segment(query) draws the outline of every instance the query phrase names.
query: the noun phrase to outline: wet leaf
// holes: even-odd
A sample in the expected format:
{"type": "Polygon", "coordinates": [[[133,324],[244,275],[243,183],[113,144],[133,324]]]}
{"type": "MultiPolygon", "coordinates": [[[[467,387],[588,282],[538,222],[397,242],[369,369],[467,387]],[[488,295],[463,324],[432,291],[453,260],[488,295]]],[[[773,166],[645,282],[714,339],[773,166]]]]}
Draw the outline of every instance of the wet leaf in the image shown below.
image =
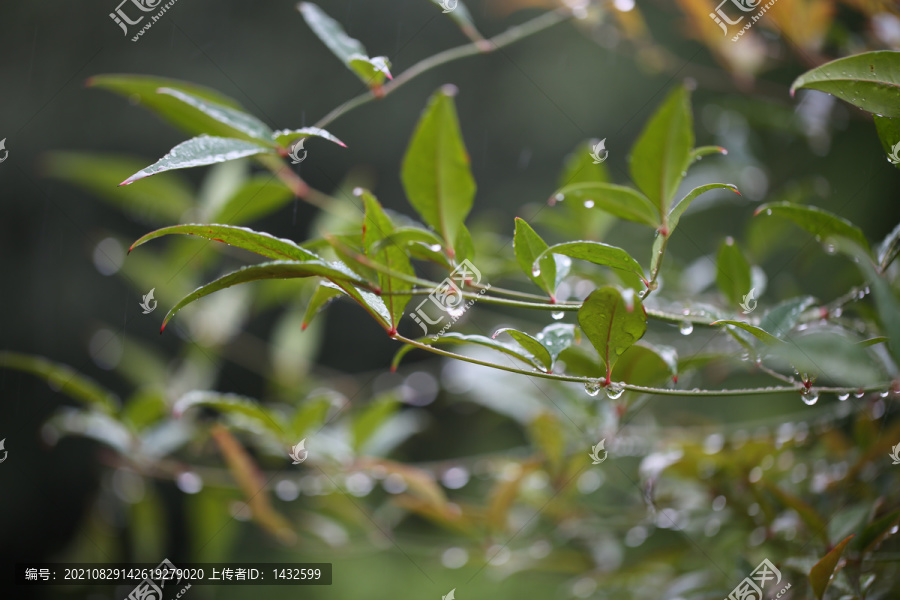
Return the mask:
{"type": "Polygon", "coordinates": [[[821,380],[829,381],[838,385],[851,386],[866,386],[885,379],[878,362],[871,357],[866,348],[857,344],[857,340],[846,335],[818,331],[794,335],[786,338],[788,342],[772,349],[775,354],[788,362],[801,373],[807,373],[821,380]]]}
{"type": "Polygon", "coordinates": [[[667,97],[648,122],[632,149],[629,165],[632,179],[655,207],[660,218],[668,214],[672,200],[692,159],[691,154],[694,142],[693,125],[690,104],[690,92],[683,86],[678,86],[667,97]]]}
{"type": "Polygon", "coordinates": [[[315,316],[320,312],[336,297],[346,293],[341,288],[330,282],[323,281],[320,282],[308,304],[302,323],[302,329],[306,329],[315,316]]]}
{"type": "Polygon", "coordinates": [[[880,270],[884,272],[896,258],[900,252],[900,223],[891,233],[886,236],[879,246],[877,256],[877,260],[880,270]]]}
{"type": "Polygon", "coordinates": [[[822,600],[823,597],[837,566],[839,560],[846,546],[854,536],[851,535],[839,543],[822,558],[812,569],[809,574],[809,578],[813,592],[819,600],[822,600]]]}
{"type": "MultiPolygon", "coordinates": [[[[365,208],[363,240],[367,256],[394,272],[413,277],[415,273],[411,265],[409,256],[401,245],[389,244],[376,246],[394,233],[394,226],[375,197],[367,191],[360,191],[365,208]]],[[[396,329],[412,296],[407,293],[414,286],[407,281],[379,272],[377,278],[383,294],[382,299],[391,317],[392,329],[396,329]]]]}
{"type": "Polygon", "coordinates": [[[888,117],[900,117],[900,105],[897,100],[900,89],[900,52],[892,51],[875,51],[855,55],[834,60],[809,71],[797,78],[791,86],[791,96],[798,89],[813,89],[831,94],[868,112],[888,117]]]}
{"type": "Polygon", "coordinates": [[[604,211],[614,216],[653,227],[659,227],[661,222],[657,209],[647,197],[632,188],[604,182],[591,182],[589,183],[576,183],[565,186],[554,193],[555,197],[563,196],[565,203],[573,203],[582,205],[586,202],[593,202],[593,208],[604,211]]]}
{"type": "Polygon", "coordinates": [[[787,300],[777,305],[765,313],[760,322],[760,328],[770,333],[780,339],[784,339],[799,321],[800,317],[807,309],[815,304],[816,300],[810,296],[805,296],[787,300]]]}
{"type": "Polygon", "coordinates": [[[731,305],[736,308],[742,303],[744,298],[751,290],[751,267],[743,253],[730,236],[721,243],[717,257],[717,274],[716,281],[719,289],[731,305]]]}
{"type": "MultiPolygon", "coordinates": [[[[542,369],[540,362],[531,355],[524,351],[520,347],[502,343],[482,335],[468,335],[451,332],[444,334],[436,340],[428,337],[417,340],[430,345],[447,344],[474,344],[484,346],[496,350],[536,368],[542,369]]],[[[396,353],[392,362],[392,368],[396,369],[405,355],[417,347],[406,344],[396,353]]]]}
{"type": "Polygon", "coordinates": [[[117,397],[91,379],[66,365],[48,360],[42,357],[14,352],[0,351],[0,366],[29,373],[45,379],[52,388],[85,405],[110,414],[115,412],[119,403],[117,397]]]}
{"type": "Polygon", "coordinates": [[[316,5],[309,2],[300,2],[298,8],[308,25],[319,38],[350,70],[354,72],[368,88],[379,88],[384,82],[386,78],[390,79],[390,63],[386,57],[380,56],[370,58],[367,54],[365,47],[357,40],[348,36],[341,25],[329,16],[316,5]]]}
{"type": "Polygon", "coordinates": [[[551,370],[553,359],[548,351],[541,342],[528,334],[511,328],[504,328],[496,330],[491,339],[494,339],[503,333],[509,334],[518,344],[524,348],[526,352],[535,358],[541,365],[546,372],[550,372],[551,370]]]}
{"type": "Polygon", "coordinates": [[[264,123],[254,116],[243,111],[179,89],[162,87],[157,90],[158,94],[167,95],[187,105],[211,119],[219,125],[209,128],[208,134],[226,137],[244,139],[274,146],[274,132],[264,123]]]}
{"type": "Polygon", "coordinates": [[[683,197],[679,203],[672,208],[669,214],[668,225],[669,233],[675,230],[680,221],[681,216],[687,210],[694,199],[707,192],[716,189],[728,189],[740,195],[738,189],[734,184],[722,183],[713,183],[700,186],[695,188],[683,197]]]}
{"type": "Polygon", "coordinates": [[[296,536],[289,522],[272,507],[266,487],[266,480],[254,461],[237,439],[224,427],[218,424],[211,427],[211,433],[225,460],[234,479],[243,493],[254,519],[264,529],[285,544],[293,544],[296,540],[296,536]]]}
{"type": "Polygon", "coordinates": [[[201,135],[177,145],[167,154],[157,162],[134,174],[118,185],[123,186],[129,185],[141,179],[167,171],[209,165],[266,153],[274,153],[272,149],[255,143],[233,138],[216,137],[201,135]]]}
{"type": "Polygon", "coordinates": [[[641,265],[623,249],[599,242],[585,241],[574,241],[553,245],[536,257],[535,263],[539,264],[545,255],[552,254],[559,254],[593,263],[627,271],[635,274],[644,280],[644,274],[641,265]]]}
{"type": "Polygon", "coordinates": [[[678,374],[678,359],[677,354],[673,348],[665,346],[656,346],[643,341],[639,341],[626,350],[621,356],[616,364],[614,375],[616,380],[639,386],[654,386],[667,381],[678,374]]]}
{"type": "Polygon", "coordinates": [[[633,292],[628,299],[615,287],[608,286],[596,290],[587,297],[578,313],[578,321],[587,338],[598,352],[607,369],[607,380],[610,376],[617,360],[624,352],[644,335],[647,327],[646,314],[640,300],[633,292]]]}
{"type": "Polygon", "coordinates": [[[240,395],[196,390],[183,395],[174,405],[172,409],[173,417],[180,418],[191,408],[202,406],[212,408],[219,412],[229,415],[236,414],[248,418],[279,440],[285,441],[286,424],[274,413],[268,410],[253,399],[240,395]]]}
{"type": "Polygon", "coordinates": [[[555,362],[561,352],[572,345],[575,340],[575,326],[571,324],[561,323],[554,323],[545,327],[536,337],[549,353],[553,362],[555,362]]]}
{"type": "Polygon", "coordinates": [[[453,100],[454,88],[447,86],[437,91],[431,98],[414,132],[403,161],[401,177],[409,202],[427,224],[435,229],[442,238],[450,256],[456,256],[465,219],[473,205],[476,187],[470,168],[470,161],[464,145],[453,100]]]}
{"type": "Polygon", "coordinates": [[[889,339],[888,345],[895,364],[900,365],[900,304],[890,284],[877,271],[875,267],[870,261],[868,254],[858,247],[844,244],[843,251],[850,253],[856,257],[856,263],[869,284],[875,301],[882,330],[889,339]]]}
{"type": "Polygon", "coordinates": [[[844,238],[854,242],[868,251],[869,247],[866,239],[861,230],[848,221],[834,214],[814,206],[792,204],[785,202],[765,204],[756,209],[755,215],[764,214],[785,217],[822,240],[834,237],[844,238]]]}
{"type": "Polygon", "coordinates": [[[287,148],[293,145],[293,143],[300,139],[305,139],[311,137],[318,137],[335,143],[343,147],[347,147],[345,143],[329,132],[323,129],[315,127],[305,127],[303,128],[290,130],[290,129],[281,130],[274,132],[273,136],[276,143],[280,146],[287,148]]]}
{"type": "Polygon", "coordinates": [[[179,234],[190,235],[227,244],[244,249],[269,258],[301,261],[314,260],[322,260],[319,256],[306,250],[290,240],[273,236],[267,233],[255,231],[249,228],[226,225],[187,224],[162,228],[145,235],[134,242],[130,248],[129,252],[149,241],[166,235],[179,234]]]}
{"type": "Polygon", "coordinates": [[[520,267],[533,282],[555,300],[556,283],[557,277],[555,261],[553,255],[545,255],[538,264],[540,271],[538,275],[534,275],[533,268],[536,258],[547,250],[548,246],[544,241],[531,227],[527,222],[520,218],[516,217],[513,244],[516,259],[520,267]]]}
{"type": "Polygon", "coordinates": [[[854,543],[854,549],[862,555],[873,553],[881,543],[891,534],[891,530],[900,523],[900,508],[890,512],[867,525],[854,543]]]}

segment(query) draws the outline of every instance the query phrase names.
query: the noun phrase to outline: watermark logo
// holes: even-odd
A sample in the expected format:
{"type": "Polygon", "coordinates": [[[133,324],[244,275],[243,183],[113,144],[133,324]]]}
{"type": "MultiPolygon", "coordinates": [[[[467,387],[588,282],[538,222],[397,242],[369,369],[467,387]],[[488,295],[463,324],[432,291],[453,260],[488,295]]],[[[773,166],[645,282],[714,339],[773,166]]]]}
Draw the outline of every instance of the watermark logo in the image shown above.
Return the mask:
{"type": "Polygon", "coordinates": [[[291,150],[289,154],[292,164],[298,164],[302,162],[306,159],[307,155],[307,151],[305,150],[303,145],[306,138],[302,138],[297,141],[291,146],[291,150]],[[302,158],[298,154],[301,149],[303,152],[302,158]]]}
{"type": "Polygon", "coordinates": [[[166,4],[162,4],[163,0],[122,0],[113,12],[109,14],[110,18],[121,28],[125,36],[129,36],[129,26],[139,25],[147,15],[139,14],[142,13],[147,13],[158,10],[157,14],[153,15],[149,15],[150,21],[146,22],[137,33],[131,38],[131,42],[135,42],[161,18],[166,11],[174,5],[177,0],[169,0],[166,4]],[[132,19],[123,7],[126,6],[132,15],[141,15],[136,19],[132,19]],[[133,8],[136,8],[140,13],[134,12],[133,8]]]}
{"type": "Polygon", "coordinates": [[[608,150],[606,150],[605,145],[606,138],[605,138],[594,145],[590,154],[590,155],[593,160],[593,164],[599,164],[603,162],[607,159],[609,154],[608,150]]]}
{"type": "MultiPolygon", "coordinates": [[[[172,581],[178,578],[174,585],[180,584],[182,571],[178,569],[168,559],[164,559],[155,569],[149,570],[150,577],[146,578],[131,591],[125,600],[163,600],[163,590],[167,581],[172,581]]],[[[174,596],[176,599],[181,597],[192,585],[188,583],[183,589],[174,596]]]]}
{"type": "MultiPolygon", "coordinates": [[[[780,572],[768,559],[764,559],[762,563],[730,593],[726,600],[762,600],[763,596],[763,590],[766,586],[769,580],[775,580],[772,585],[779,585],[783,577],[780,572]]],[[[789,582],[774,598],[780,598],[792,586],[789,582]]]]}
{"type": "Polygon", "coordinates": [[[6,138],[0,140],[0,149],[3,153],[2,159],[1,157],[0,159],[0,163],[4,162],[8,157],[9,153],[9,152],[5,147],[6,138]]]}
{"type": "MultiPolygon", "coordinates": [[[[888,159],[891,164],[900,165],[900,140],[898,143],[893,146],[891,152],[888,156],[888,159]]],[[[2,149],[2,141],[0,141],[0,149],[2,149]]]]}
{"type": "Polygon", "coordinates": [[[0,463],[2,463],[7,459],[8,451],[5,450],[5,441],[6,437],[4,439],[0,440],[0,451],[4,451],[3,452],[2,458],[0,458],[0,463]]]}
{"type": "Polygon", "coordinates": [[[755,288],[752,288],[749,293],[743,296],[743,300],[740,304],[744,314],[749,314],[755,310],[757,306],[757,300],[755,296],[755,288]]]}
{"type": "Polygon", "coordinates": [[[760,20],[767,10],[773,6],[777,0],[769,0],[766,4],[761,6],[763,0],[723,0],[709,16],[723,31],[723,35],[727,36],[729,34],[727,25],[737,25],[744,21],[744,16],[742,15],[733,20],[725,12],[722,7],[730,2],[732,4],[745,14],[760,9],[754,15],[750,15],[750,21],[745,24],[740,31],[732,37],[731,41],[735,42],[758,21],[760,20]]]}
{"type": "MultiPolygon", "coordinates": [[[[442,12],[446,14],[451,12],[457,8],[458,4],[458,0],[440,0],[439,4],[443,10],[442,12]]],[[[452,591],[451,593],[451,597],[445,600],[452,600],[452,591]]]]}
{"type": "MultiPolygon", "coordinates": [[[[438,325],[449,315],[450,320],[431,340],[436,340],[448,330],[477,300],[473,299],[466,304],[462,289],[468,283],[477,285],[481,283],[482,276],[480,272],[469,260],[466,259],[451,272],[450,276],[439,284],[435,288],[416,308],[416,312],[410,314],[414,321],[422,327],[424,334],[428,336],[428,325],[438,325]],[[423,307],[429,301],[445,314],[433,320],[425,311],[423,307]]],[[[488,284],[478,294],[482,295],[492,287],[488,284]]]]}
{"type": "Polygon", "coordinates": [[[143,314],[148,314],[154,311],[158,303],[154,299],[154,294],[155,288],[152,288],[149,293],[143,296],[143,300],[140,304],[141,308],[144,310],[143,314]],[[152,307],[150,304],[152,301],[152,307]]]}
{"type": "Polygon", "coordinates": [[[608,457],[608,453],[605,449],[605,438],[597,444],[593,446],[590,454],[589,455],[592,460],[592,464],[595,465],[600,464],[605,461],[608,457]],[[603,454],[602,459],[600,456],[600,452],[604,453],[603,454]]]}
{"type": "Polygon", "coordinates": [[[306,460],[308,456],[308,452],[305,448],[306,437],[296,445],[292,446],[291,451],[289,455],[292,460],[294,465],[300,464],[306,460]]]}
{"type": "MultiPolygon", "coordinates": [[[[892,453],[889,454],[893,461],[891,464],[896,465],[900,464],[900,443],[892,447],[892,453]]],[[[0,449],[2,449],[2,441],[0,441],[0,449]]]]}
{"type": "MultiPolygon", "coordinates": [[[[455,600],[455,588],[454,588],[447,594],[442,596],[442,600],[455,600]]],[[[455,6],[455,1],[454,4],[455,6]]]]}

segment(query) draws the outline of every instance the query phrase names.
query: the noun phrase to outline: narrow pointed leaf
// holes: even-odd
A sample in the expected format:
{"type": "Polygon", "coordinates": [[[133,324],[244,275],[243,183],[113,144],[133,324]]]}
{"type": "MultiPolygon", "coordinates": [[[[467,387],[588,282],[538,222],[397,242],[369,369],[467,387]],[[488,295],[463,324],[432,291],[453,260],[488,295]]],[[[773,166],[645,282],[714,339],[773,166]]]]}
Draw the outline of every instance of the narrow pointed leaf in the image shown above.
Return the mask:
{"type": "Polygon", "coordinates": [[[891,118],[875,114],[874,119],[877,132],[888,161],[896,168],[900,170],[900,118],[891,118]]]}
{"type": "Polygon", "coordinates": [[[114,394],[86,376],[76,371],[67,365],[51,361],[41,357],[14,352],[2,351],[0,355],[0,366],[29,373],[44,379],[56,390],[88,406],[109,414],[115,412],[119,403],[117,398],[114,394]]]}
{"type": "Polygon", "coordinates": [[[760,328],[770,333],[774,336],[783,340],[799,321],[802,314],[815,303],[816,299],[810,296],[789,299],[777,305],[767,312],[760,321],[760,328]]]}
{"type": "Polygon", "coordinates": [[[539,264],[539,273],[535,275],[533,269],[536,258],[547,250],[548,246],[544,241],[531,227],[527,222],[520,218],[516,217],[515,222],[515,231],[513,241],[515,256],[520,267],[533,282],[555,300],[556,282],[557,278],[556,265],[553,255],[546,254],[539,264]]]}
{"type": "Polygon", "coordinates": [[[302,323],[302,329],[305,330],[316,315],[320,312],[335,298],[345,293],[345,292],[333,283],[324,281],[320,282],[308,304],[302,323]]]}
{"type": "Polygon", "coordinates": [[[459,236],[465,219],[473,205],[476,187],[470,168],[469,157],[464,145],[453,100],[455,89],[448,86],[437,91],[431,98],[416,128],[404,158],[401,175],[404,188],[410,203],[428,225],[434,228],[443,239],[451,257],[455,255],[459,236]]]}
{"type": "MultiPolygon", "coordinates": [[[[472,344],[484,346],[496,350],[536,368],[541,368],[541,364],[533,356],[516,346],[502,343],[481,335],[468,335],[451,332],[444,334],[436,340],[428,337],[417,340],[430,345],[445,344],[453,344],[457,345],[472,344]]],[[[406,354],[417,347],[406,345],[396,353],[392,362],[392,368],[396,369],[406,354]]]]}
{"type": "MultiPolygon", "coordinates": [[[[461,0],[452,0],[447,4],[453,7],[450,11],[442,10],[448,16],[458,25],[465,35],[474,41],[479,41],[483,40],[483,36],[478,32],[475,26],[474,21],[470,12],[461,0]]],[[[434,4],[443,9],[441,0],[429,0],[434,4]]]]}
{"type": "Polygon", "coordinates": [[[329,132],[323,129],[315,127],[305,127],[305,128],[290,130],[286,129],[277,131],[273,135],[275,142],[282,147],[289,147],[297,140],[312,137],[316,137],[328,140],[343,147],[347,147],[345,143],[329,132]]]}
{"type": "Polygon", "coordinates": [[[336,282],[364,284],[364,282],[340,263],[327,263],[321,260],[315,261],[275,261],[244,267],[200,287],[180,300],[168,313],[163,321],[162,330],[166,326],[170,319],[183,307],[201,298],[220,290],[239,284],[268,279],[279,279],[302,278],[317,276],[325,277],[336,282]]]}
{"type": "Polygon", "coordinates": [[[237,139],[202,135],[191,139],[176,146],[167,154],[154,164],[141,170],[118,185],[128,185],[143,178],[167,171],[208,165],[265,153],[273,153],[273,149],[255,143],[237,139]]]}
{"type": "Polygon", "coordinates": [[[292,260],[297,261],[322,260],[319,256],[306,250],[292,241],[284,238],[278,238],[267,233],[255,231],[248,228],[229,225],[203,224],[187,224],[162,228],[145,235],[133,243],[129,252],[149,241],[166,235],[179,234],[190,235],[227,244],[247,250],[266,257],[278,260],[292,260]]]}
{"type": "Polygon", "coordinates": [[[726,183],[713,183],[697,187],[690,191],[669,213],[668,226],[670,234],[677,226],[683,213],[689,208],[694,199],[707,192],[714,189],[728,189],[740,195],[740,193],[735,185],[726,183]]]}
{"type": "Polygon", "coordinates": [[[254,519],[267,531],[285,544],[291,544],[296,540],[296,536],[289,522],[272,507],[265,478],[251,456],[235,437],[224,426],[216,425],[211,428],[211,433],[225,460],[234,479],[243,493],[254,519]]]}
{"type": "Polygon", "coordinates": [[[587,297],[578,313],[578,322],[588,339],[600,355],[607,367],[607,378],[611,377],[612,371],[618,358],[631,346],[643,336],[647,327],[646,313],[637,294],[631,293],[627,299],[619,289],[608,286],[596,290],[587,297]]]}
{"type": "Polygon", "coordinates": [[[728,153],[725,148],[718,146],[704,146],[702,147],[694,148],[690,154],[690,162],[692,163],[712,154],[718,154],[727,155],[728,153]]]}
{"type": "Polygon", "coordinates": [[[367,87],[374,88],[380,87],[386,78],[391,78],[389,68],[391,63],[384,57],[369,57],[364,46],[357,40],[349,36],[338,22],[330,17],[316,5],[309,2],[300,2],[297,7],[308,25],[324,44],[352,71],[360,78],[367,87]]]}
{"type": "Polygon", "coordinates": [[[631,272],[639,276],[642,280],[645,279],[643,270],[639,263],[624,250],[620,248],[598,242],[586,241],[575,241],[558,244],[550,247],[542,253],[538,255],[533,264],[539,264],[544,255],[551,254],[560,254],[597,264],[631,272]]]}
{"type": "Polygon", "coordinates": [[[268,410],[253,399],[239,395],[197,390],[187,393],[177,400],[172,409],[173,415],[177,418],[181,418],[189,409],[202,406],[214,409],[219,412],[226,414],[236,414],[249,419],[278,439],[284,441],[286,425],[278,416],[268,410]]]}
{"type": "Polygon", "coordinates": [[[895,363],[900,366],[900,301],[896,296],[890,283],[881,275],[877,271],[875,267],[870,261],[868,256],[861,248],[844,243],[844,251],[853,254],[857,259],[856,263],[870,285],[883,333],[889,338],[888,346],[895,363]]]}
{"type": "Polygon", "coordinates": [[[880,517],[876,520],[866,526],[853,545],[855,550],[861,554],[865,555],[875,551],[882,542],[891,535],[891,530],[900,523],[900,509],[896,509],[880,517]]]}
{"type": "Polygon", "coordinates": [[[858,344],[859,339],[845,334],[826,332],[813,332],[811,333],[796,333],[786,338],[786,342],[772,348],[773,353],[794,367],[797,371],[816,377],[818,384],[831,384],[853,387],[870,385],[874,382],[885,381],[886,377],[880,362],[871,356],[867,348],[858,344]]]}
{"type": "Polygon", "coordinates": [[[492,336],[492,340],[503,333],[507,333],[523,348],[539,362],[545,371],[550,372],[552,367],[553,359],[548,351],[540,341],[526,333],[510,328],[504,328],[497,330],[492,336]]]}
{"type": "Polygon", "coordinates": [[[884,272],[896,258],[900,252],[900,223],[891,233],[887,235],[878,248],[877,259],[880,271],[884,272]]]}
{"type": "Polygon", "coordinates": [[[743,253],[731,237],[727,237],[721,245],[717,257],[717,274],[716,281],[719,289],[735,310],[739,307],[745,296],[750,293],[752,284],[751,275],[751,267],[743,253]]]}
{"type": "Polygon", "coordinates": [[[554,323],[545,327],[536,337],[549,353],[553,362],[558,358],[559,354],[572,345],[575,340],[575,325],[564,323],[554,323]]]}
{"type": "Polygon", "coordinates": [[[629,165],[632,179],[656,208],[660,217],[668,214],[672,199],[680,184],[684,173],[692,159],[691,153],[694,146],[694,139],[689,90],[682,85],[672,91],[649,121],[632,149],[629,165]]]}
{"type": "MultiPolygon", "coordinates": [[[[395,244],[386,244],[375,250],[377,244],[394,233],[394,226],[375,197],[367,191],[362,191],[361,195],[365,208],[365,216],[363,234],[363,242],[367,256],[394,272],[414,277],[415,273],[411,265],[409,257],[403,247],[395,244]]],[[[412,296],[404,292],[411,290],[413,285],[407,281],[379,272],[378,277],[379,284],[383,292],[388,292],[381,297],[391,316],[392,329],[396,329],[412,296]]]]}
{"type": "Polygon", "coordinates": [[[887,117],[900,117],[900,104],[897,100],[900,95],[900,52],[892,51],[873,51],[834,60],[809,71],[797,78],[791,86],[791,96],[798,89],[813,89],[831,94],[868,112],[887,117]]]}
{"type": "Polygon", "coordinates": [[[270,127],[253,115],[224,104],[219,103],[185,91],[172,88],[162,87],[157,90],[158,94],[167,95],[191,107],[214,121],[219,126],[211,127],[208,133],[225,137],[241,138],[259,142],[268,145],[274,145],[273,139],[274,133],[270,127]]]}
{"type": "Polygon", "coordinates": [[[657,208],[646,196],[631,188],[610,183],[598,182],[578,183],[565,186],[554,193],[555,198],[562,197],[564,202],[572,202],[582,205],[586,202],[593,203],[593,208],[607,212],[613,216],[654,227],[659,227],[661,223],[657,208]]]}
{"type": "Polygon", "coordinates": [[[832,549],[820,560],[815,565],[809,573],[809,579],[813,592],[819,600],[823,600],[822,599],[834,573],[839,560],[847,545],[854,536],[850,535],[838,544],[832,549]]]}
{"type": "Polygon", "coordinates": [[[869,247],[867,240],[861,230],[845,219],[818,207],[793,204],[786,202],[763,204],[755,210],[755,215],[763,214],[787,218],[812,234],[824,240],[831,237],[841,237],[852,241],[868,251],[869,247]]]}
{"type": "Polygon", "coordinates": [[[741,321],[731,320],[719,320],[710,324],[716,327],[720,325],[737,327],[751,334],[757,339],[767,345],[777,345],[782,343],[782,341],[773,335],[758,327],[741,321]]]}

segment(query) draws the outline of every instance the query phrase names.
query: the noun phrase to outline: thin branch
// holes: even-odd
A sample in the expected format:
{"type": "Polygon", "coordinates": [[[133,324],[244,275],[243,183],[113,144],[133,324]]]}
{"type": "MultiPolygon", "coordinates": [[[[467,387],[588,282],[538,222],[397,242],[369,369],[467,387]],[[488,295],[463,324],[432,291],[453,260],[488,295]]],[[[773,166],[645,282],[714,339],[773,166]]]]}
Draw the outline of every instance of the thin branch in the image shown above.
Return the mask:
{"type": "Polygon", "coordinates": [[[572,15],[570,10],[563,9],[549,12],[487,40],[481,40],[438,53],[415,64],[382,87],[377,95],[371,91],[367,91],[337,107],[316,123],[315,127],[324,128],[344,114],[377,98],[383,98],[412,79],[430,70],[447,63],[474,55],[490,53],[570,19],[572,15]]]}

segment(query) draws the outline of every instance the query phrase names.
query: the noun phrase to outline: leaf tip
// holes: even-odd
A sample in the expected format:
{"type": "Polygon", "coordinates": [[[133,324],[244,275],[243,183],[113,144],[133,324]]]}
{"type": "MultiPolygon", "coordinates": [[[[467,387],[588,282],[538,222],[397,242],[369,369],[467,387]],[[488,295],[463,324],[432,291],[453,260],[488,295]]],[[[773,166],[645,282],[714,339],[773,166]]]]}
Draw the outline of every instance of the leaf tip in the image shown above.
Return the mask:
{"type": "Polygon", "coordinates": [[[452,84],[444,84],[440,89],[442,94],[448,97],[455,97],[458,93],[458,87],[452,84]]]}

